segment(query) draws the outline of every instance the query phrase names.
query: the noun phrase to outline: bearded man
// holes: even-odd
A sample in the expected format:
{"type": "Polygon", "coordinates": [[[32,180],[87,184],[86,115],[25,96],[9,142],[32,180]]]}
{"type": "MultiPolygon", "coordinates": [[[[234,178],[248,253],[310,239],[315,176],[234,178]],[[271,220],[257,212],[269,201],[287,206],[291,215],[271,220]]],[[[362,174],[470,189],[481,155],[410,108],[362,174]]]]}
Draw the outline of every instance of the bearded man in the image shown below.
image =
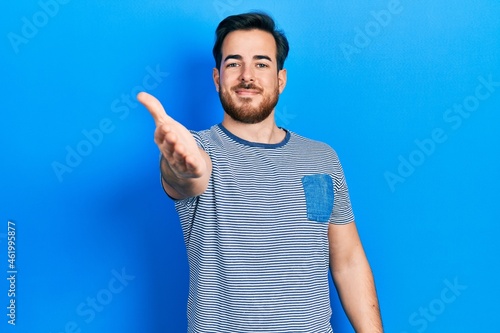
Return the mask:
{"type": "Polygon", "coordinates": [[[328,275],[330,270],[344,308],[356,332],[383,332],[373,276],[357,232],[344,174],[337,155],[327,144],[308,139],[275,124],[275,107],[287,81],[287,73],[283,66],[290,47],[283,31],[277,30],[271,17],[261,12],[229,16],[218,25],[213,53],[216,65],[213,71],[213,80],[225,112],[221,123],[199,132],[190,131],[167,115],[157,99],[143,91],[137,98],[151,113],[156,123],[155,140],[161,152],[160,164],[162,185],[167,195],[173,199],[181,222],[190,266],[190,288],[188,302],[188,332],[212,333],[301,332],[332,333],[328,275]]]}

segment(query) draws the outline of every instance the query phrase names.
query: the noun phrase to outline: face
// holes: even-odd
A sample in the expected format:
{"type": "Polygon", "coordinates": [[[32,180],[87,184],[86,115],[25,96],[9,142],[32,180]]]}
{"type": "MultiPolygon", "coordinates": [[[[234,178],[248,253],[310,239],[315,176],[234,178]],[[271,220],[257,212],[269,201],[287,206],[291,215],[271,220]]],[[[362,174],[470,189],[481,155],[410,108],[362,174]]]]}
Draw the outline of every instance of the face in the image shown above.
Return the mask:
{"type": "Polygon", "coordinates": [[[222,45],[222,57],[220,71],[215,68],[213,74],[214,82],[224,109],[227,115],[236,121],[249,124],[259,123],[269,117],[278,102],[278,97],[285,87],[286,81],[286,70],[278,70],[276,59],[276,44],[273,36],[269,33],[259,30],[238,30],[230,33],[226,36],[222,45]]]}

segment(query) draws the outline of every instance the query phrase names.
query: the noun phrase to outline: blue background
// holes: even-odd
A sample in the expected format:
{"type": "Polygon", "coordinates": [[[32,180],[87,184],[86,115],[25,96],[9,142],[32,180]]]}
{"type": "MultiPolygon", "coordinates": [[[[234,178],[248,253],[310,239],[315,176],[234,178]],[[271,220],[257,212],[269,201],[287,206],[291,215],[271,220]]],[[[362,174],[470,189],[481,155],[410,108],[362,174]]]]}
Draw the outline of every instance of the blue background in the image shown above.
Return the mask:
{"type": "MultiPolygon", "coordinates": [[[[287,61],[288,84],[277,105],[277,123],[303,135],[327,142],[337,150],[343,164],[360,233],[376,279],[386,332],[497,332],[500,290],[498,286],[499,223],[498,193],[500,97],[500,2],[483,0],[471,2],[439,1],[271,1],[213,0],[205,1],[109,1],[27,0],[6,2],[0,14],[1,99],[0,104],[0,250],[0,331],[5,332],[185,332],[188,267],[180,226],[171,201],[163,194],[159,181],[157,148],[153,141],[154,124],[147,111],[136,103],[134,95],[141,87],[158,97],[171,115],[191,129],[203,129],[221,121],[222,112],[211,78],[213,63],[211,52],[215,27],[224,16],[256,9],[270,12],[287,34],[292,48],[287,61]],[[8,325],[7,221],[16,223],[16,326],[8,325]]],[[[333,322],[335,332],[352,332],[332,288],[333,322]]]]}

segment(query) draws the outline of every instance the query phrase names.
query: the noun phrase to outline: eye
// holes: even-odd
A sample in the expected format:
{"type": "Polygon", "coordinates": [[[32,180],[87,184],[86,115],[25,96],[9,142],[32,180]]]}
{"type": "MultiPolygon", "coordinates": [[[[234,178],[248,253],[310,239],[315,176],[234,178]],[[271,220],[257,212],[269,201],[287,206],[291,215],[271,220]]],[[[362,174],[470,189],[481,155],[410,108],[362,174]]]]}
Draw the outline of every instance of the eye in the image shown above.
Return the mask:
{"type": "Polygon", "coordinates": [[[228,67],[238,67],[239,65],[240,64],[233,62],[235,63],[229,63],[225,66],[228,67]]]}
{"type": "Polygon", "coordinates": [[[265,68],[269,67],[269,65],[264,63],[257,63],[256,67],[257,66],[259,68],[265,68]]]}

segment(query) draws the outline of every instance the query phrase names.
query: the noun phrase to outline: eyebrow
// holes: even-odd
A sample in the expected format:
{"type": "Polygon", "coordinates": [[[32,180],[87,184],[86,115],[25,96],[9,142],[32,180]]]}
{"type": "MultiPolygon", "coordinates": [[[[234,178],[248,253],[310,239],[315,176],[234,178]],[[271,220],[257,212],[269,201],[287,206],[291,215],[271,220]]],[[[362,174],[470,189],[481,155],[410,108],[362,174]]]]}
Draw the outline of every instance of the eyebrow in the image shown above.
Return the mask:
{"type": "MultiPolygon", "coordinates": [[[[243,58],[241,55],[235,54],[231,54],[225,57],[224,61],[225,62],[231,59],[240,60],[244,59],[243,58]]],[[[271,62],[272,62],[272,60],[269,56],[265,55],[257,55],[253,56],[254,61],[255,60],[267,60],[271,62]]]]}

